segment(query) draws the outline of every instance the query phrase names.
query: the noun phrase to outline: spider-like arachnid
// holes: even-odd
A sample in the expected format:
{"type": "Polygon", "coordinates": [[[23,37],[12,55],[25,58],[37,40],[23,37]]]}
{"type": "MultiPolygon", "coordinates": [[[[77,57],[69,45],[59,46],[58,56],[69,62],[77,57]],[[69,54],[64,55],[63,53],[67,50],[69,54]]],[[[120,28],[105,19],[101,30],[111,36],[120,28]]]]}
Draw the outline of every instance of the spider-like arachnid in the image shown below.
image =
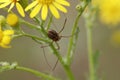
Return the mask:
{"type": "MultiPolygon", "coordinates": [[[[57,42],[63,37],[71,37],[69,36],[61,36],[60,33],[64,30],[67,19],[68,18],[66,18],[63,25],[62,29],[58,32],[57,32],[54,30],[48,30],[47,35],[48,35],[48,39],[49,37],[52,41],[51,44],[48,45],[54,44],[53,43],[54,41],[57,45],[57,47],[58,51],[60,48],[58,43],[57,42]]],[[[53,68],[51,67],[47,60],[45,53],[44,47],[48,47],[46,46],[42,46],[45,58],[46,61],[49,66],[52,70],[53,71],[56,67],[58,62],[58,58],[53,68]]]]}
{"type": "Polygon", "coordinates": [[[47,34],[48,36],[52,41],[52,43],[55,42],[57,44],[58,50],[60,49],[59,44],[57,42],[63,37],[68,37],[66,36],[61,36],[59,35],[63,30],[65,26],[67,20],[66,18],[64,24],[62,28],[59,32],[57,32],[54,30],[49,30],[47,34]]]}

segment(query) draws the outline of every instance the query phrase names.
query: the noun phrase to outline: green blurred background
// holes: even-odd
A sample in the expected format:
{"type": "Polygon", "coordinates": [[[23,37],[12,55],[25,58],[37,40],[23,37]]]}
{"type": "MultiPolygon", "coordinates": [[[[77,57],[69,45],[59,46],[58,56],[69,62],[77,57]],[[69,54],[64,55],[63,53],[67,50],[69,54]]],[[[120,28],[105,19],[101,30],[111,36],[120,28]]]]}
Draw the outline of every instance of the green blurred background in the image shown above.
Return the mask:
{"type": "MultiPolygon", "coordinates": [[[[59,62],[54,72],[51,72],[50,69],[45,60],[45,58],[43,54],[43,50],[39,44],[35,43],[32,39],[24,37],[19,38],[15,39],[11,42],[12,48],[8,49],[6,49],[0,48],[0,61],[17,62],[18,62],[19,65],[31,68],[47,73],[51,73],[58,77],[60,77],[64,80],[66,77],[65,73],[62,67],[59,62]]],[[[120,58],[119,59],[120,54],[120,46],[116,47],[111,44],[110,41],[110,37],[114,29],[111,29],[107,27],[110,25],[105,25],[101,23],[98,21],[96,21],[95,26],[93,29],[93,50],[99,50],[101,54],[100,55],[99,61],[98,76],[102,78],[104,79],[102,80],[120,80],[120,62],[119,64],[120,58]]],[[[86,80],[86,78],[88,71],[88,62],[86,38],[86,32],[84,19],[81,17],[79,24],[80,30],[78,43],[76,49],[74,56],[73,62],[71,67],[73,72],[76,79],[77,80],[86,80]]],[[[52,28],[58,31],[62,28],[65,18],[66,17],[67,17],[67,21],[66,26],[64,30],[61,35],[69,35],[71,30],[72,25],[76,15],[76,10],[74,9],[77,4],[77,0],[71,0],[70,3],[71,3],[71,7],[68,8],[68,13],[64,15],[64,14],[61,13],[61,17],[60,20],[54,20],[54,24],[56,25],[56,28],[53,24],[52,28]]],[[[26,72],[11,70],[13,71],[9,71],[1,73],[0,74],[0,80],[42,80],[29,73],[26,73],[26,72]]],[[[67,46],[69,38],[62,38],[59,42],[60,48],[60,52],[64,57],[64,53],[65,55],[67,51],[67,46]]],[[[56,57],[51,53],[50,54],[49,48],[45,48],[45,53],[50,65],[53,67],[56,61],[56,57]]],[[[26,32],[30,33],[39,34],[32,30],[27,28],[29,27],[25,26],[22,26],[22,27],[26,32]]],[[[0,14],[2,14],[6,15],[4,11],[2,10],[0,10],[0,14]]]]}

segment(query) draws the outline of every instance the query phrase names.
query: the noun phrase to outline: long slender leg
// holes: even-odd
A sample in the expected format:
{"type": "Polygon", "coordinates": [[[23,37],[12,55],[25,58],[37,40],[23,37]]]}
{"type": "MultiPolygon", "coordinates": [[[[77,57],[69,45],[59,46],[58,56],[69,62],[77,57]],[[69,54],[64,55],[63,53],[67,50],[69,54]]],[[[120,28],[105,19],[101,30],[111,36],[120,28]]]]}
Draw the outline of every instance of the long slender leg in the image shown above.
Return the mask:
{"type": "Polygon", "coordinates": [[[57,46],[57,50],[61,49],[60,48],[59,44],[56,42],[55,42],[57,46]]]}
{"type": "Polygon", "coordinates": [[[50,69],[52,69],[51,65],[50,65],[46,56],[44,48],[43,47],[43,51],[45,59],[45,60],[50,69]]]}
{"type": "Polygon", "coordinates": [[[57,57],[57,60],[53,68],[52,67],[52,71],[54,71],[58,63],[59,59],[57,57]]]}
{"type": "Polygon", "coordinates": [[[74,35],[70,35],[66,36],[60,36],[63,38],[68,38],[73,36],[74,35]]]}
{"type": "Polygon", "coordinates": [[[65,19],[62,29],[57,33],[60,34],[62,32],[65,27],[65,26],[67,19],[68,18],[65,19]]]}
{"type": "Polygon", "coordinates": [[[74,33],[73,35],[61,36],[59,37],[67,38],[72,37],[78,33],[78,32],[74,33]]]}

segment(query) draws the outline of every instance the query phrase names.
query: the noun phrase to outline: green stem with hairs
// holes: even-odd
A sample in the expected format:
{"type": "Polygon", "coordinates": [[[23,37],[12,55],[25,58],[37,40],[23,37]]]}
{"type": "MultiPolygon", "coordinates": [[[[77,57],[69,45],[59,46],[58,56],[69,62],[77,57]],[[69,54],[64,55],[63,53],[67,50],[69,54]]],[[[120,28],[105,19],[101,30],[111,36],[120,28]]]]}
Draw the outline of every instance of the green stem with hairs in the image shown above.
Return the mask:
{"type": "Polygon", "coordinates": [[[46,30],[49,30],[50,26],[51,28],[52,19],[53,21],[53,16],[51,14],[49,21],[47,25],[46,30]]]}
{"type": "Polygon", "coordinates": [[[95,67],[94,60],[94,56],[92,48],[92,31],[93,25],[95,14],[93,14],[94,10],[94,8],[93,10],[91,6],[89,6],[88,13],[85,17],[86,21],[86,25],[87,37],[87,42],[88,52],[88,56],[89,70],[89,77],[90,79],[88,80],[95,80],[95,76],[96,78],[95,73],[95,67]]]}
{"type": "Polygon", "coordinates": [[[50,41],[36,36],[29,34],[23,33],[22,36],[30,37],[43,42],[50,43],[50,41]]]}
{"type": "MultiPolygon", "coordinates": [[[[73,57],[74,49],[76,44],[75,37],[73,35],[70,39],[68,47],[68,48],[67,52],[68,50],[67,55],[67,64],[70,65],[73,57]],[[74,46],[73,47],[73,45],[74,45],[74,46]]],[[[78,28],[78,24],[80,17],[84,11],[88,4],[88,2],[86,2],[83,6],[79,5],[77,5],[81,7],[79,12],[78,13],[78,14],[73,25],[72,32],[72,33],[70,34],[75,35],[76,32],[78,28]]],[[[77,34],[77,36],[78,36],[78,35],[77,34]]]]}
{"type": "Polygon", "coordinates": [[[85,28],[87,29],[87,42],[88,50],[88,54],[89,66],[89,70],[90,80],[95,80],[95,70],[94,72],[95,69],[94,68],[93,57],[92,44],[92,28],[90,27],[85,28]]]}
{"type": "Polygon", "coordinates": [[[35,29],[39,30],[41,28],[37,25],[31,24],[31,23],[26,21],[22,19],[20,19],[20,23],[23,24],[24,24],[33,29],[35,29]]]}
{"type": "Polygon", "coordinates": [[[41,78],[52,80],[59,80],[57,78],[50,76],[52,75],[45,74],[35,70],[29,68],[17,66],[17,67],[14,68],[17,70],[19,70],[28,72],[33,74],[41,78]]]}
{"type": "Polygon", "coordinates": [[[95,70],[95,65],[94,60],[94,56],[92,48],[92,32],[94,21],[95,16],[95,12],[93,7],[90,7],[93,5],[89,5],[88,12],[88,13],[85,17],[86,21],[86,25],[87,37],[87,42],[88,52],[88,56],[89,70],[89,80],[96,80],[95,77],[96,79],[95,70]]]}

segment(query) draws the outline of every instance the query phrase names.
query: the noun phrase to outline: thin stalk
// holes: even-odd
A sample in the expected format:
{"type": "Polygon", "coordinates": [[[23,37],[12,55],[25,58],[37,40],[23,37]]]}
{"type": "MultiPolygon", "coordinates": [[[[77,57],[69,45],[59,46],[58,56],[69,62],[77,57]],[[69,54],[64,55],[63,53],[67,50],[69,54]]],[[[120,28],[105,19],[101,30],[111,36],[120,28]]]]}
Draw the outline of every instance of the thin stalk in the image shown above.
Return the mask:
{"type": "Polygon", "coordinates": [[[51,14],[49,21],[47,25],[46,30],[49,30],[50,27],[52,22],[53,16],[51,14]]]}
{"type": "MultiPolygon", "coordinates": [[[[70,65],[73,57],[74,50],[76,43],[74,38],[76,37],[72,36],[70,39],[68,47],[68,48],[67,52],[68,50],[67,55],[67,64],[70,65]],[[74,45],[74,46],[73,47],[73,45],[74,45]]],[[[77,28],[78,30],[77,26],[78,28],[78,24],[80,17],[84,11],[88,4],[87,2],[83,7],[83,9],[82,7],[78,14],[73,25],[72,32],[72,33],[70,34],[75,35],[77,28]]]]}
{"type": "Polygon", "coordinates": [[[90,80],[95,80],[95,72],[94,69],[95,71],[94,66],[93,57],[92,44],[92,28],[91,27],[87,27],[87,42],[88,50],[88,54],[89,66],[89,70],[90,80]]]}
{"type": "Polygon", "coordinates": [[[38,29],[36,30],[40,29],[40,27],[36,25],[32,24],[31,23],[26,21],[22,19],[20,19],[21,24],[24,24],[33,29],[38,29]]]}
{"type": "Polygon", "coordinates": [[[66,65],[65,64],[62,57],[58,51],[52,43],[50,46],[50,47],[52,50],[55,56],[56,55],[57,56],[62,65],[66,65]]]}
{"type": "Polygon", "coordinates": [[[92,45],[92,32],[93,26],[95,19],[95,11],[91,4],[90,3],[88,10],[88,14],[85,15],[86,23],[84,24],[86,24],[87,38],[87,43],[88,53],[88,57],[89,71],[89,80],[95,80],[96,76],[95,74],[95,70],[94,57],[93,51],[92,48],[93,50],[92,45]]]}
{"type": "Polygon", "coordinates": [[[47,33],[45,29],[44,26],[45,21],[42,21],[40,25],[41,26],[41,30],[46,38],[47,36],[48,38],[47,33]]]}
{"type": "Polygon", "coordinates": [[[18,35],[14,35],[13,38],[23,37],[24,36],[29,37],[35,40],[42,41],[43,42],[50,43],[50,40],[44,39],[34,35],[29,34],[22,32],[18,35]]]}
{"type": "Polygon", "coordinates": [[[17,66],[15,69],[18,70],[25,71],[33,74],[41,78],[47,79],[50,80],[58,80],[58,79],[53,77],[49,75],[47,75],[36,70],[31,69],[29,68],[17,66]]]}
{"type": "Polygon", "coordinates": [[[40,38],[36,36],[29,34],[23,33],[22,36],[30,37],[38,40],[41,41],[48,43],[50,43],[50,41],[42,38],[40,38]]]}
{"type": "MultiPolygon", "coordinates": [[[[73,56],[73,48],[74,40],[74,36],[72,36],[70,39],[68,47],[68,48],[67,52],[68,50],[67,55],[67,61],[68,65],[70,65],[72,60],[71,60],[73,56]]],[[[72,35],[76,34],[75,33],[77,28],[77,26],[81,13],[79,14],[78,15],[75,21],[74,25],[72,29],[72,35]]]]}
{"type": "Polygon", "coordinates": [[[72,72],[70,68],[71,67],[67,65],[65,66],[64,67],[66,72],[68,76],[68,80],[75,80],[72,72]]]}

